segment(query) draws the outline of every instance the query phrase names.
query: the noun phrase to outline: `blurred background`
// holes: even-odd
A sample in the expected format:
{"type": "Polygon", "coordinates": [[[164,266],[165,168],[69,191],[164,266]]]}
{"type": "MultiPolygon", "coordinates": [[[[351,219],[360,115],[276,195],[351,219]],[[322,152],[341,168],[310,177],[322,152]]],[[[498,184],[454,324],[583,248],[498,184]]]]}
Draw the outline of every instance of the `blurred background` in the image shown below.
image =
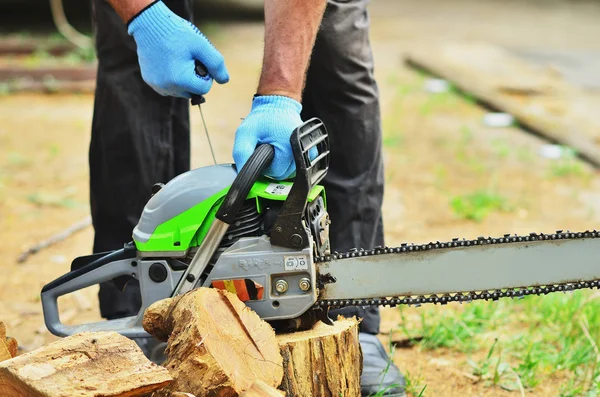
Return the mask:
{"type": "MultiPolygon", "coordinates": [[[[374,0],[370,5],[371,37],[381,98],[386,174],[384,217],[387,245],[536,232],[596,230],[600,216],[600,42],[600,1],[579,0],[374,0]]],[[[89,1],[73,0],[52,3],[45,0],[0,0],[0,271],[5,274],[0,285],[0,319],[25,353],[56,339],[44,326],[39,296],[42,286],[68,271],[73,258],[91,253],[93,232],[89,222],[87,154],[92,117],[95,68],[89,1]]],[[[397,364],[407,377],[410,396],[596,396],[600,390],[600,303],[596,290],[521,299],[430,307],[384,309],[381,336],[397,364]]],[[[219,162],[230,162],[235,129],[248,112],[260,72],[263,38],[262,2],[257,0],[196,1],[195,22],[224,55],[232,80],[225,86],[215,86],[202,108],[219,162]]],[[[60,301],[63,321],[75,324],[99,319],[95,287],[60,301]]],[[[198,112],[191,107],[193,167],[209,165],[212,161],[198,112]]]]}

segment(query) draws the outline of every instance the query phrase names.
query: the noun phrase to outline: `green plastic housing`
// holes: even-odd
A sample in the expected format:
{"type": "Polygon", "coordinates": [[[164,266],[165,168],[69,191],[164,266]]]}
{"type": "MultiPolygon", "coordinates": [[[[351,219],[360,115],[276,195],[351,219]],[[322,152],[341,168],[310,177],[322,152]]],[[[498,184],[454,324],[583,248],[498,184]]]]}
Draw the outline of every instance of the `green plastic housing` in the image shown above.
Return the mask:
{"type": "MultiPolygon", "coordinates": [[[[215,217],[221,203],[229,190],[227,187],[183,212],[158,225],[148,240],[144,242],[134,240],[137,250],[143,252],[184,252],[190,248],[200,245],[215,217]]],[[[262,213],[264,208],[263,200],[285,201],[293,182],[283,181],[275,184],[282,187],[272,194],[274,182],[265,178],[261,178],[253,185],[246,199],[255,199],[258,213],[262,213]]],[[[326,205],[325,188],[321,185],[315,185],[308,196],[308,203],[322,195],[326,205]]]]}

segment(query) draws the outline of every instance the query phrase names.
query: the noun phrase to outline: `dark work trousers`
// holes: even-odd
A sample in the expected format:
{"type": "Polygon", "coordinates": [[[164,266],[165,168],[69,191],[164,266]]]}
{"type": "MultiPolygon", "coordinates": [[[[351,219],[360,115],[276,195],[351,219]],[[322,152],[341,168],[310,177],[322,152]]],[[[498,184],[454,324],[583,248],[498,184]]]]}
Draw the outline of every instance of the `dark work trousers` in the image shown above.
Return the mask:
{"type": "MultiPolygon", "coordinates": [[[[105,0],[92,0],[98,62],[98,73],[89,156],[90,172],[90,203],[95,232],[94,253],[121,248],[132,239],[132,232],[150,195],[152,184],[159,182],[165,183],[190,168],[189,100],[160,96],[141,79],[134,39],[127,34],[125,25],[105,0]]],[[[377,87],[373,75],[373,62],[369,40],[369,20],[365,0],[329,1],[312,56],[303,102],[303,119],[318,117],[323,120],[330,134],[331,148],[330,170],[324,182],[327,191],[328,207],[332,222],[331,236],[332,250],[345,251],[354,247],[370,248],[383,244],[381,209],[384,181],[381,148],[380,112],[377,87]]],[[[108,319],[134,315],[140,308],[139,291],[136,284],[129,284],[123,293],[108,282],[100,286],[99,296],[101,315],[108,319]]],[[[347,308],[331,312],[333,319],[339,314],[362,317],[361,332],[377,333],[379,329],[379,313],[377,309],[347,308]]],[[[182,17],[192,20],[191,3],[186,0],[165,0],[165,4],[182,17]]]]}

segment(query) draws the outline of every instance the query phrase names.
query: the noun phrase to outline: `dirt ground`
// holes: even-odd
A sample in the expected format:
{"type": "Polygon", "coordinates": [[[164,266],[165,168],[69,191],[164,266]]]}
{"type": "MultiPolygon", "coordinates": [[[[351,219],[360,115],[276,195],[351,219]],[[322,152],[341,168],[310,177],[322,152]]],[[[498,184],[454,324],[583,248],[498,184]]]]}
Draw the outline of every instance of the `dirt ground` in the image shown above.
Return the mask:
{"type": "MultiPolygon", "coordinates": [[[[547,143],[516,128],[490,128],[481,123],[486,111],[452,95],[433,96],[424,90],[425,78],[402,65],[402,52],[440,40],[481,40],[517,48],[540,48],[553,50],[600,51],[600,2],[445,1],[379,0],[371,5],[372,39],[382,103],[387,184],[384,207],[387,245],[503,234],[595,229],[600,218],[600,178],[595,170],[578,162],[560,166],[538,154],[547,143]],[[493,211],[479,223],[456,215],[450,204],[452,199],[475,193],[500,195],[505,211],[493,211]]],[[[5,275],[0,292],[0,321],[4,321],[25,352],[57,338],[45,330],[39,296],[43,285],[68,271],[72,258],[91,252],[93,232],[90,227],[20,263],[16,261],[21,251],[89,215],[87,153],[92,115],[93,95],[0,95],[0,269],[5,275]]],[[[236,21],[215,27],[212,40],[224,54],[232,79],[227,86],[215,86],[203,108],[219,162],[230,162],[233,137],[241,118],[246,116],[259,74],[262,39],[261,23],[236,21]]],[[[403,371],[420,374],[428,396],[479,396],[510,395],[506,392],[485,388],[460,372],[465,359],[461,354],[441,351],[427,352],[408,348],[396,350],[395,361],[403,371]]],[[[99,319],[94,287],[61,303],[62,315],[71,322],[93,321],[99,319]]],[[[212,163],[197,109],[191,109],[193,154],[193,168],[212,163]]],[[[528,391],[527,395],[555,395],[561,378],[528,391]]],[[[396,327],[399,320],[396,310],[384,309],[383,332],[396,327]]]]}

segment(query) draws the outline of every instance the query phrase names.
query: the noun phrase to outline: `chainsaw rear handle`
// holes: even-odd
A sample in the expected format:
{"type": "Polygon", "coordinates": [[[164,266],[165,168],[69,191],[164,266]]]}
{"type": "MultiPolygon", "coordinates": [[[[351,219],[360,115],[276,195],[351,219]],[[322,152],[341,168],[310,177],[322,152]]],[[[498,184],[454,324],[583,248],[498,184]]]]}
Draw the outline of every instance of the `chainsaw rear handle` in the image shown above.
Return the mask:
{"type": "Polygon", "coordinates": [[[46,327],[53,334],[59,336],[68,336],[79,332],[98,331],[113,331],[118,332],[128,337],[142,337],[148,335],[141,325],[141,317],[136,316],[79,325],[67,325],[61,322],[58,306],[58,298],[62,296],[100,283],[109,281],[120,276],[139,278],[140,268],[132,264],[137,263],[125,250],[121,249],[113,252],[80,268],[71,271],[44,286],[41,293],[41,300],[46,327]]]}
{"type": "Polygon", "coordinates": [[[260,144],[255,150],[248,160],[244,165],[233,182],[223,202],[216,215],[216,218],[230,225],[234,222],[252,187],[261,175],[265,168],[270,164],[274,157],[274,147],[269,144],[260,144]]]}

